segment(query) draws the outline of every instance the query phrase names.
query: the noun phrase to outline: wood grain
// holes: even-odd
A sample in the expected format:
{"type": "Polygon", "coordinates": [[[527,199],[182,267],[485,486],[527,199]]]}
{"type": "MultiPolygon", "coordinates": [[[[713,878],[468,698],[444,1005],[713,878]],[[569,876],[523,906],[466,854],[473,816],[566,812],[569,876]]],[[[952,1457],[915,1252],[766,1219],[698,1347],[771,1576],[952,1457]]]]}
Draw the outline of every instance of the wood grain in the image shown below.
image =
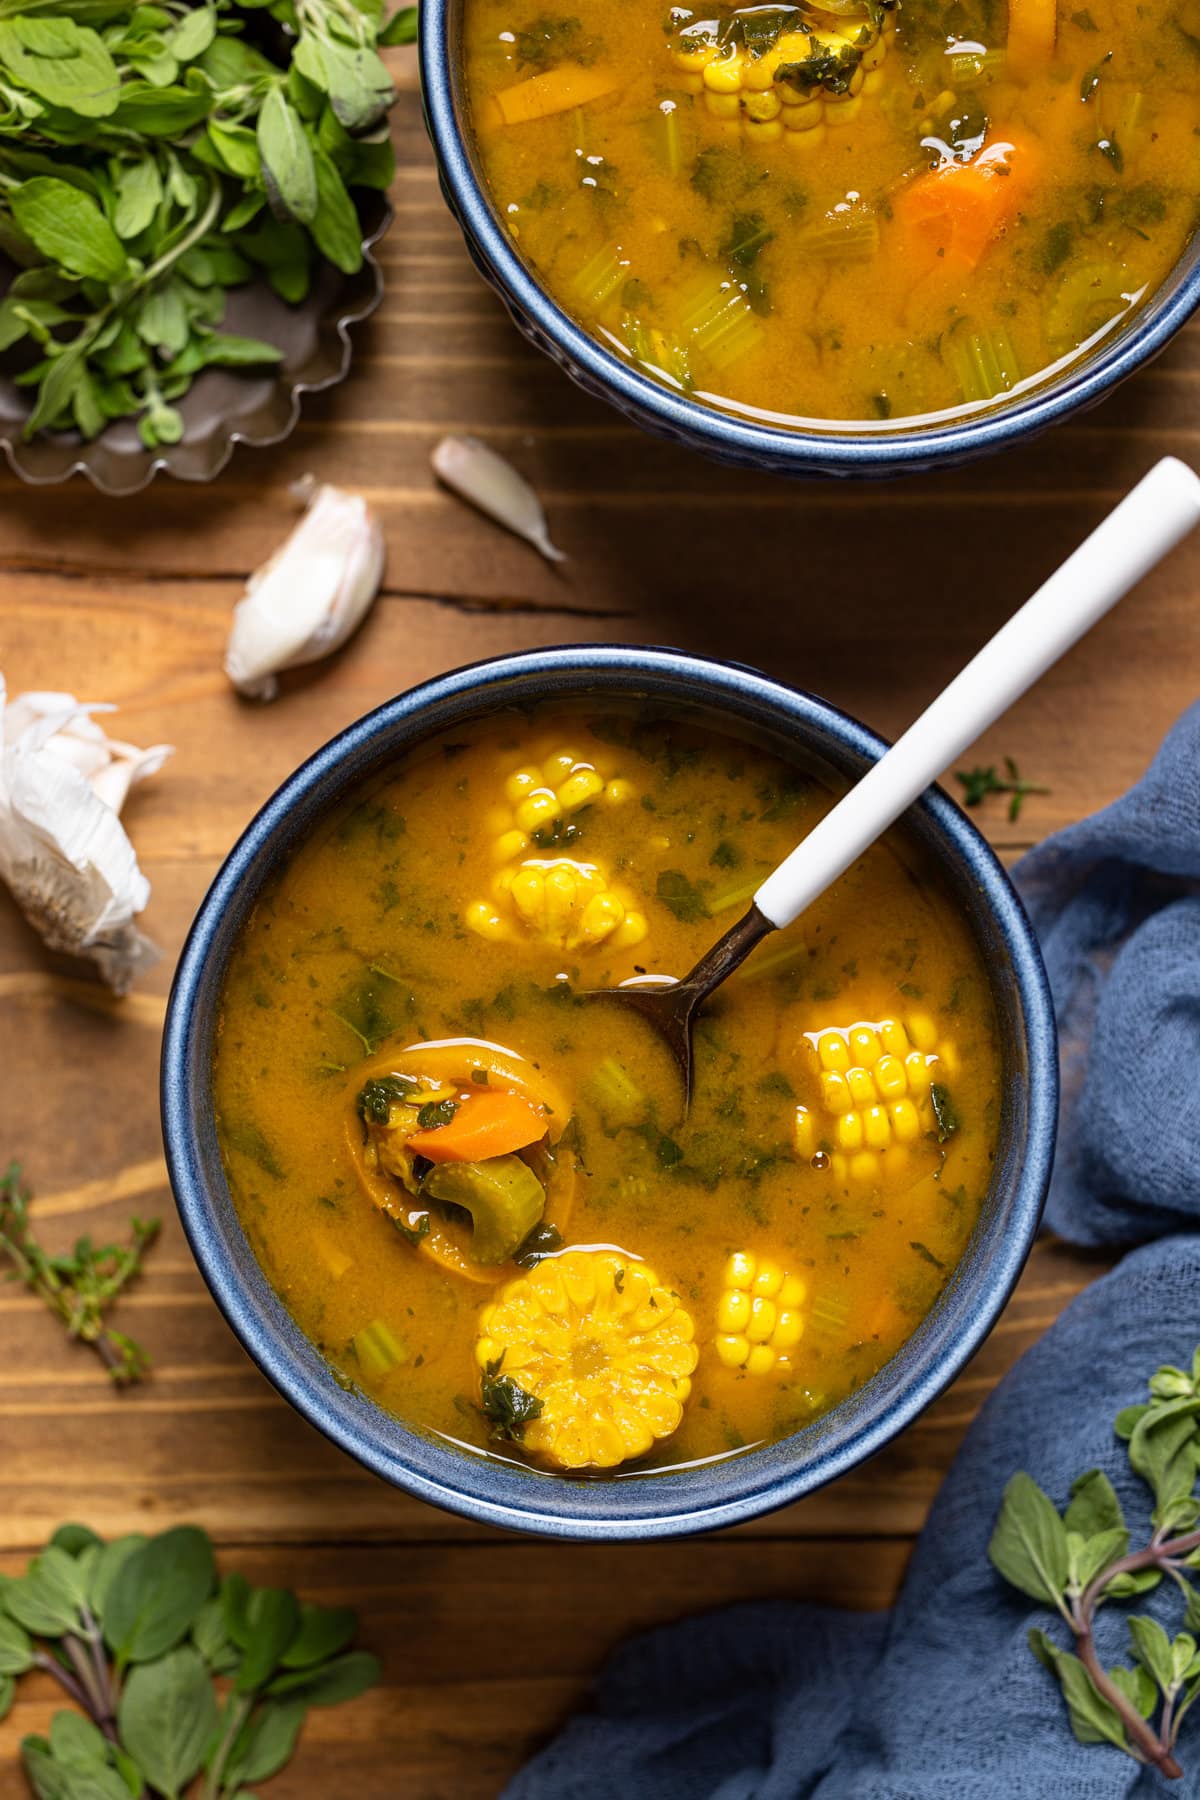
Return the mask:
{"type": "MultiPolygon", "coordinates": [[[[27,1295],[0,1290],[0,1568],[15,1569],[64,1516],[82,1516],[107,1533],[197,1519],[248,1574],[361,1606],[367,1639],[386,1659],[384,1690],[314,1721],[303,1755],[273,1795],[487,1796],[583,1695],[602,1654],[628,1630],[715,1603],[774,1594],[882,1606],[894,1596],[913,1535],[973,1415],[999,1378],[1105,1264],[1048,1239],[1039,1245],[1004,1319],[957,1383],[877,1462],[800,1505],[730,1535],[661,1547],[593,1548],[521,1542],[438,1513],[385,1488],[328,1446],[281,1403],[236,1346],[192,1266],[164,1184],[156,1111],[157,1048],[170,970],[193,912],[224,851],[274,786],[319,743],[385,697],[456,663],[531,645],[599,639],[670,643],[747,662],[823,694],[892,734],[1161,452],[1197,454],[1200,330],[1187,330],[1160,362],[1097,411],[1014,453],[949,474],[874,485],[794,485],[710,464],[636,431],[527,347],[473,271],[439,196],[406,61],[396,131],[401,158],[384,309],[361,336],[352,380],[308,405],[295,438],[273,453],[240,453],[215,488],[165,483],[122,505],[77,486],[36,492],[0,478],[0,663],[11,689],[56,686],[120,704],[120,728],[136,740],[177,745],[168,770],[134,797],[127,820],[155,892],[146,920],[165,957],[132,1000],[115,1004],[77,968],[45,953],[5,898],[0,904],[0,1153],[25,1161],[46,1238],[122,1231],[131,1211],[166,1219],[147,1280],[121,1306],[121,1320],[151,1348],[157,1372],[142,1391],[116,1395],[86,1351],[70,1348],[27,1295]],[[288,484],[307,470],[368,493],[385,520],[389,557],[385,593],[364,630],[328,667],[290,677],[270,710],[237,701],[218,669],[229,614],[245,576],[288,529],[288,484]],[[436,487],[428,452],[447,429],[486,434],[538,484],[570,563],[555,571],[436,487]]],[[[979,818],[1009,861],[1034,839],[1114,797],[1142,771],[1168,724],[1195,695],[1200,545],[1164,565],[977,748],[980,761],[1010,754],[1052,793],[1031,799],[1014,827],[998,807],[979,818]]],[[[0,1732],[0,1797],[24,1792],[14,1761],[20,1733],[45,1725],[52,1696],[34,1681],[0,1732]]]]}

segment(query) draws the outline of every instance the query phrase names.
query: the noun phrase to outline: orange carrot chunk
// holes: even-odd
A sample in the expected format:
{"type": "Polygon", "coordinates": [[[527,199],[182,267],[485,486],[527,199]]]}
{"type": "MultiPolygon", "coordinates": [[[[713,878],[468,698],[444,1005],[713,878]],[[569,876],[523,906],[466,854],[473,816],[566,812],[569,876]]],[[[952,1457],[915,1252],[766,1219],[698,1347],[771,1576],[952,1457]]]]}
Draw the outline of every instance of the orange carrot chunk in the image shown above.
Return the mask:
{"type": "Polygon", "coordinates": [[[894,199],[893,210],[906,265],[915,276],[923,275],[935,267],[949,275],[962,276],[972,273],[991,243],[1014,218],[1029,190],[1033,172],[1032,147],[1007,132],[994,132],[970,163],[946,162],[911,181],[894,199]]]}
{"type": "Polygon", "coordinates": [[[542,74],[534,76],[496,93],[495,100],[502,122],[509,126],[530,122],[584,105],[615,90],[619,84],[615,72],[605,68],[586,68],[577,64],[563,64],[542,74]]]}
{"type": "Polygon", "coordinates": [[[432,1162],[478,1162],[517,1151],[541,1140],[548,1132],[545,1112],[524,1095],[496,1090],[485,1090],[459,1100],[453,1116],[446,1125],[417,1131],[407,1139],[407,1149],[432,1162]]]}

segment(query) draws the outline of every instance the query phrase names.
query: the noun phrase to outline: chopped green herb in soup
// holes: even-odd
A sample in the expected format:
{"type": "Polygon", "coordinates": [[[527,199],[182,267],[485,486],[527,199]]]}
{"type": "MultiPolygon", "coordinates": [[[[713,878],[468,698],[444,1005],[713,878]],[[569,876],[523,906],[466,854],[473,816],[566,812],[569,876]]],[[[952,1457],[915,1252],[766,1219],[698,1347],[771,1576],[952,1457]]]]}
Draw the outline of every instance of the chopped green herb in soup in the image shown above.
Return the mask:
{"type": "Polygon", "coordinates": [[[968,926],[922,852],[900,832],[875,847],[792,929],[772,936],[715,998],[696,1029],[696,1095],[686,1120],[670,1058],[640,1022],[579,994],[644,972],[680,975],[740,913],[764,876],[833,803],[835,780],[694,724],[584,707],[555,714],[499,715],[422,748],[324,822],[262,896],[232,958],[224,991],[214,1077],[222,1155],[239,1214],[269,1279],[339,1376],[412,1424],[548,1471],[649,1470],[735,1452],[788,1433],[839,1404],[892,1356],[938,1299],[975,1225],[991,1176],[1000,1107],[999,1051],[989,982],[968,926]]]}
{"type": "Polygon", "coordinates": [[[569,14],[543,11],[544,0],[465,0],[465,71],[484,176],[519,251],[553,297],[597,336],[665,384],[730,409],[783,422],[889,421],[994,403],[1090,346],[1162,282],[1192,236],[1200,191],[1200,0],[1095,0],[1084,9],[1048,0],[811,0],[747,7],[571,0],[569,14]]]}

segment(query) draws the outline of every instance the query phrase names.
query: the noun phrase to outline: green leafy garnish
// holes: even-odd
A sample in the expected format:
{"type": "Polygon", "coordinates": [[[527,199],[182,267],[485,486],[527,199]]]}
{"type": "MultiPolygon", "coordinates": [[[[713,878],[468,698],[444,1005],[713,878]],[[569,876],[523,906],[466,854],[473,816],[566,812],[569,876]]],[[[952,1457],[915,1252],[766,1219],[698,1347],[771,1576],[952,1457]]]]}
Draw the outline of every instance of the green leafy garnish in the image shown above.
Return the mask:
{"type": "Polygon", "coordinates": [[[418,1246],[423,1238],[429,1235],[431,1227],[430,1214],[428,1212],[413,1215],[413,1222],[410,1223],[389,1212],[384,1215],[399,1234],[413,1247],[418,1246]]]}
{"type": "Polygon", "coordinates": [[[458,1109],[456,1102],[447,1098],[436,1102],[427,1102],[420,1107],[417,1116],[418,1127],[422,1130],[434,1130],[450,1125],[458,1109]]]}
{"type": "MultiPolygon", "coordinates": [[[[106,1323],[105,1313],[122,1291],[142,1271],[144,1254],[159,1233],[159,1221],[131,1220],[132,1242],[126,1246],[95,1246],[89,1237],[79,1238],[71,1250],[54,1256],[43,1248],[34,1233],[29,1213],[30,1193],[21,1182],[19,1165],[14,1162],[0,1178],[0,1258],[11,1265],[7,1278],[21,1282],[57,1316],[70,1336],[93,1347],[115,1385],[129,1385],[143,1379],[150,1366],[148,1356],[136,1342],[106,1323]]],[[[0,1677],[5,1667],[0,1657],[0,1677]]]]}
{"type": "Polygon", "coordinates": [[[359,1093],[356,1104],[359,1115],[365,1122],[388,1125],[392,1104],[411,1104],[421,1085],[412,1077],[396,1073],[370,1079],[359,1093]]]}
{"type": "Polygon", "coordinates": [[[185,425],[177,404],[207,367],[267,367],[282,360],[282,347],[222,330],[228,294],[258,273],[290,304],[306,298],[321,258],[350,275],[363,265],[362,232],[350,190],[388,187],[395,167],[384,124],[395,93],[379,45],[412,40],[414,9],[404,9],[384,27],[381,8],[332,0],[219,0],[178,8],[145,7],[128,0],[103,0],[49,8],[30,0],[27,13],[6,6],[0,25],[0,242],[19,270],[0,306],[0,350],[22,349],[16,383],[33,391],[24,435],[69,428],[93,439],[113,420],[132,416],[148,449],[180,441],[185,425]],[[262,30],[263,11],[280,31],[262,30]]]}
{"type": "Polygon", "coordinates": [[[1063,1514],[1026,1472],[1017,1473],[1008,1483],[988,1551],[992,1563],[1009,1584],[1057,1613],[1072,1635],[1073,1651],[1036,1627],[1029,1634],[1030,1649],[1060,1683],[1075,1736],[1084,1744],[1106,1742],[1172,1780],[1185,1773],[1174,1753],[1183,1720],[1200,1694],[1200,1594],[1191,1577],[1200,1562],[1200,1493],[1200,1352],[1197,1348],[1189,1370],[1164,1365],[1149,1380],[1150,1403],[1127,1407],[1115,1420],[1116,1435],[1127,1442],[1130,1466],[1155,1497],[1147,1543],[1134,1551],[1121,1504],[1107,1476],[1095,1468],[1076,1478],[1063,1514]],[[1159,1621],[1143,1615],[1128,1618],[1132,1663],[1104,1668],[1094,1638],[1095,1614],[1102,1603],[1147,1592],[1169,1574],[1182,1600],[1184,1629],[1172,1637],[1159,1621]]]}
{"type": "Polygon", "coordinates": [[[62,1525],[47,1548],[0,1591],[0,1718],[9,1710],[18,1678],[36,1666],[55,1680],[74,1706],[54,1713],[47,1735],[26,1735],[21,1744],[21,1762],[37,1795],[63,1800],[122,1800],[138,1794],[174,1800],[198,1780],[197,1800],[230,1800],[275,1774],[292,1758],[308,1708],[347,1701],[377,1683],[380,1665],[373,1656],[347,1649],[357,1624],[352,1612],[305,1604],[286,1589],[254,1588],[237,1572],[218,1582],[211,1540],[197,1527],[182,1526],[150,1539],[135,1534],[106,1543],[86,1525],[62,1525]]]}
{"type": "Polygon", "coordinates": [[[527,1424],[540,1416],[543,1410],[543,1401],[520,1387],[514,1377],[500,1373],[503,1356],[487,1365],[482,1375],[481,1392],[482,1411],[490,1423],[493,1436],[500,1439],[519,1442],[527,1424]]]}
{"type": "Polygon", "coordinates": [[[532,1268],[545,1257],[554,1253],[562,1247],[563,1241],[561,1233],[555,1225],[543,1220],[531,1230],[513,1255],[512,1260],[519,1268],[532,1268]]]}
{"type": "Polygon", "coordinates": [[[679,921],[686,923],[692,923],[708,917],[709,910],[701,889],[680,870],[663,870],[658,876],[656,884],[656,896],[679,921]]]}
{"type": "Polygon", "coordinates": [[[1032,794],[1045,795],[1051,792],[1048,787],[1034,784],[1023,778],[1014,759],[1007,756],[1003,759],[1006,777],[1002,779],[994,765],[982,766],[956,772],[956,778],[964,787],[964,804],[969,807],[977,806],[994,794],[1011,796],[1008,812],[1009,822],[1017,822],[1025,796],[1032,794]]]}
{"type": "Polygon", "coordinates": [[[948,1090],[944,1084],[933,1082],[930,1089],[930,1097],[936,1125],[938,1143],[944,1143],[959,1129],[960,1121],[948,1090]]]}

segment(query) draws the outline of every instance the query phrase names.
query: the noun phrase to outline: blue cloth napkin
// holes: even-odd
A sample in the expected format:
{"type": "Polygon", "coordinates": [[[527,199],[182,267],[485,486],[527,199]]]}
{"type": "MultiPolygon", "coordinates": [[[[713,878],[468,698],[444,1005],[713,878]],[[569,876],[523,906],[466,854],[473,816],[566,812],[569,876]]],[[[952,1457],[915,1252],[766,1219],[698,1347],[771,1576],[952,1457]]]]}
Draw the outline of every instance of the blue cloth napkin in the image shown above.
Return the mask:
{"type": "MultiPolygon", "coordinates": [[[[1143,1397],[1146,1377],[1161,1363],[1187,1363],[1200,1335],[1200,1236],[1162,1236],[1200,1221],[1200,703],[1175,726],[1143,781],[1114,806],[1054,837],[1025,858],[1016,875],[1044,946],[1062,1033],[1065,1082],[1062,1148],[1048,1217],[1054,1228],[1083,1245],[1156,1238],[1086,1291],[1000,1385],[975,1422],[931,1512],[894,1611],[874,1616],[785,1603],[735,1607],[655,1630],[618,1649],[599,1678],[592,1709],[579,1717],[511,1783],[506,1800],[1034,1800],[1146,1800],[1162,1794],[1200,1795],[1200,1724],[1180,1741],[1191,1776],[1170,1784],[1109,1746],[1082,1747],[1072,1739],[1060,1690],[1027,1649],[1027,1628],[1055,1624],[994,1573],[985,1555],[1003,1487],[1015,1469],[1026,1468],[1062,1507],[1074,1476],[1098,1465],[1112,1478],[1135,1534],[1147,1526],[1151,1500],[1111,1430],[1116,1412],[1143,1397]]],[[[1126,1606],[1101,1611],[1097,1637],[1103,1661],[1125,1660],[1126,1606]]],[[[1139,1600],[1137,1609],[1173,1620],[1179,1608],[1162,1592],[1139,1600]]]]}

